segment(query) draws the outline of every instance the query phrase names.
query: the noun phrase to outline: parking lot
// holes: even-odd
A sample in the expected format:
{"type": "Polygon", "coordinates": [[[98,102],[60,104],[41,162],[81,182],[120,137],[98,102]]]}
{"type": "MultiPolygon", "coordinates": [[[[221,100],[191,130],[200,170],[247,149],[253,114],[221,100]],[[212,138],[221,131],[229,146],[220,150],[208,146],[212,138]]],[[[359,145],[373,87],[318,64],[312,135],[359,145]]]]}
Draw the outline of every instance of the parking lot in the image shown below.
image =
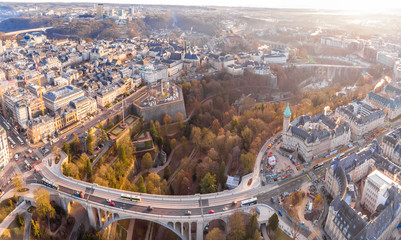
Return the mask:
{"type": "Polygon", "coordinates": [[[29,152],[29,150],[25,151],[17,153],[18,154],[18,158],[16,159],[14,154],[13,159],[16,162],[18,166],[21,170],[23,172],[25,172],[33,169],[35,165],[39,163],[41,159],[33,152],[29,152]]]}

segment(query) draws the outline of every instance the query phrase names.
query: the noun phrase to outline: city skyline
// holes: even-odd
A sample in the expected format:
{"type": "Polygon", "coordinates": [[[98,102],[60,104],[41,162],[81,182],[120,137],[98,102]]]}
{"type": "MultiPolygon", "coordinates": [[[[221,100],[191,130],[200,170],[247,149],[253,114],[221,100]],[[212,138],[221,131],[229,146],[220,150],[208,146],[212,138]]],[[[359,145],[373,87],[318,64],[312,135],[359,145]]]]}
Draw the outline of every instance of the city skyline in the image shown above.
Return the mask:
{"type": "MultiPolygon", "coordinates": [[[[240,7],[263,8],[282,8],[309,9],[342,10],[346,10],[360,12],[378,12],[385,13],[401,10],[401,2],[396,2],[389,0],[384,0],[379,3],[376,1],[365,1],[361,0],[351,1],[341,0],[333,2],[331,1],[305,0],[307,1],[287,0],[286,1],[274,0],[270,1],[256,0],[245,3],[243,1],[235,0],[231,1],[227,0],[220,1],[218,2],[210,0],[203,1],[201,2],[189,0],[190,1],[174,0],[166,2],[159,0],[150,0],[145,2],[138,0],[133,1],[123,0],[118,2],[121,4],[132,4],[155,5],[172,5],[195,6],[208,6],[231,7],[240,7]]],[[[57,2],[70,3],[76,3],[80,2],[85,3],[95,3],[115,4],[116,2],[109,0],[88,0],[84,1],[76,0],[60,0],[57,2]]],[[[52,2],[48,0],[34,0],[30,1],[22,0],[15,0],[14,3],[36,3],[52,2]]]]}

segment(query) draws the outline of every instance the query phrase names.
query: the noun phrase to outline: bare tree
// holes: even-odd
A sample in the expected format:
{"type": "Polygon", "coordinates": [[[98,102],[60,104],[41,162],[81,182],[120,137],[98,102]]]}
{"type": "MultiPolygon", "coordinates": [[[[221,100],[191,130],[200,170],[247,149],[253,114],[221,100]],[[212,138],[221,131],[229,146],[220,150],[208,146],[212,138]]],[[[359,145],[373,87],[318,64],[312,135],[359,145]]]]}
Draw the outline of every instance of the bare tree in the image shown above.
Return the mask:
{"type": "Polygon", "coordinates": [[[299,233],[300,235],[301,227],[301,226],[299,222],[294,220],[292,223],[290,231],[291,233],[292,239],[294,240],[298,239],[299,233]]]}

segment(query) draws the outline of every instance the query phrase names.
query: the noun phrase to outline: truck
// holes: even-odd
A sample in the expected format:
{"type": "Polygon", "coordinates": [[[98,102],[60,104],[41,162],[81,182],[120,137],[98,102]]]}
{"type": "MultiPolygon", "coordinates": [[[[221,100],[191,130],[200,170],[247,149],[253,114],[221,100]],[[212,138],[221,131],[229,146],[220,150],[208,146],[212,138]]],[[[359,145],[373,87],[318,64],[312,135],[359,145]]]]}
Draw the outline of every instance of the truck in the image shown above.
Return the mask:
{"type": "Polygon", "coordinates": [[[73,194],[73,195],[80,198],[84,198],[84,193],[80,191],[78,193],[78,191],[74,193],[73,194]]]}

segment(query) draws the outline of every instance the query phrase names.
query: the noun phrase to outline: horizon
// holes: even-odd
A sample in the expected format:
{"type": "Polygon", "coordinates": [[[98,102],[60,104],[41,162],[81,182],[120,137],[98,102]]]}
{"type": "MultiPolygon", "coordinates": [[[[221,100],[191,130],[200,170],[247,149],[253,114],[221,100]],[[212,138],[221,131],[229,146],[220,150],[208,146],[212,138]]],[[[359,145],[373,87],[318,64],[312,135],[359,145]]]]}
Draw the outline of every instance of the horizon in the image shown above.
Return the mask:
{"type": "Polygon", "coordinates": [[[247,8],[283,9],[299,9],[322,10],[346,11],[366,13],[381,13],[392,12],[401,10],[401,2],[394,2],[390,0],[382,0],[378,5],[376,1],[354,0],[356,1],[339,0],[335,2],[329,1],[309,0],[305,1],[289,0],[282,1],[278,0],[274,0],[267,2],[260,0],[252,1],[244,6],[243,1],[235,0],[230,1],[228,0],[222,0],[217,3],[212,0],[204,0],[201,5],[198,1],[192,0],[185,1],[181,0],[171,0],[166,3],[164,0],[149,0],[146,2],[136,0],[132,1],[128,0],[122,0],[118,3],[111,0],[102,0],[98,1],[94,0],[88,0],[84,1],[76,0],[59,0],[55,2],[48,0],[37,0],[29,1],[23,0],[9,1],[5,2],[0,0],[2,4],[13,3],[51,3],[55,4],[60,3],[82,3],[95,4],[99,3],[108,4],[133,5],[148,5],[171,6],[183,6],[206,7],[224,7],[247,8]]]}

